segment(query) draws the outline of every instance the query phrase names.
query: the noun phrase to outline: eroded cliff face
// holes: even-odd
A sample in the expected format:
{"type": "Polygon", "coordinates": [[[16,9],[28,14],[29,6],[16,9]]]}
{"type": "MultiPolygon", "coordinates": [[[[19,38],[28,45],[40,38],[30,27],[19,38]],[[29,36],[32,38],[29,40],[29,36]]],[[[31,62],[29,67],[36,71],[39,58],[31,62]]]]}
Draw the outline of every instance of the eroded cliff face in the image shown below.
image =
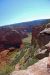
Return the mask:
{"type": "Polygon", "coordinates": [[[49,44],[50,39],[50,35],[46,33],[40,33],[38,37],[38,43],[40,47],[41,47],[47,44],[48,42],[49,44]]]}
{"type": "Polygon", "coordinates": [[[8,28],[4,29],[5,28],[1,29],[0,30],[0,51],[4,50],[5,49],[9,49],[7,48],[13,47],[20,48],[20,46],[22,43],[22,39],[19,32],[15,30],[9,29],[11,28],[6,29],[8,28]]]}
{"type": "Polygon", "coordinates": [[[37,50],[36,52],[35,50],[35,57],[39,59],[41,59],[45,57],[49,56],[50,48],[50,47],[46,47],[47,43],[48,44],[50,45],[50,41],[49,43],[50,39],[50,23],[48,24],[43,26],[42,24],[42,26],[38,26],[35,30],[36,31],[34,36],[34,31],[33,29],[32,36],[32,42],[34,46],[37,50]]]}
{"type": "Polygon", "coordinates": [[[33,44],[35,48],[38,44],[38,48],[43,46],[49,42],[50,40],[50,35],[45,33],[39,33],[42,31],[46,28],[50,28],[50,23],[46,25],[42,25],[33,27],[32,32],[32,46],[33,44]]]}
{"type": "MultiPolygon", "coordinates": [[[[50,41],[49,43],[50,39],[50,27],[44,26],[38,26],[40,27],[35,27],[34,31],[33,29],[34,32],[32,34],[32,43],[36,49],[37,45],[38,45],[39,49],[37,48],[37,52],[39,50],[39,54],[37,54],[37,58],[40,58],[42,60],[40,60],[36,63],[29,67],[25,70],[14,69],[16,70],[9,75],[50,75],[50,55],[49,57],[50,49],[50,41]],[[44,59],[42,59],[42,58],[43,58],[44,59]],[[18,71],[17,72],[17,70],[18,70],[18,71]]],[[[19,68],[19,67],[18,66],[18,68],[19,68]]]]}

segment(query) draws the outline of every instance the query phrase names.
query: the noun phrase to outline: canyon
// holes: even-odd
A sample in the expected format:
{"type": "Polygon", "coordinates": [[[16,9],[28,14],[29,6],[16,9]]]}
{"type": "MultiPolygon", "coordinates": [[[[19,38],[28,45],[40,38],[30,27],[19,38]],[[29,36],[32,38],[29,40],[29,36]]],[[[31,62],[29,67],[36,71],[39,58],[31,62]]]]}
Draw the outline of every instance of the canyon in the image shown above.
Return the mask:
{"type": "Polygon", "coordinates": [[[20,23],[16,25],[16,24],[4,26],[0,27],[0,69],[4,69],[2,70],[4,71],[0,72],[0,75],[4,75],[5,72],[5,75],[49,75],[50,73],[49,71],[48,73],[48,69],[50,72],[49,68],[50,70],[49,66],[50,68],[50,57],[49,59],[50,55],[49,57],[50,53],[50,20],[46,20],[48,19],[44,20],[40,20],[38,21],[37,19],[37,21],[22,23],[20,25],[20,23]],[[48,62],[49,60],[49,64],[48,62]]]}

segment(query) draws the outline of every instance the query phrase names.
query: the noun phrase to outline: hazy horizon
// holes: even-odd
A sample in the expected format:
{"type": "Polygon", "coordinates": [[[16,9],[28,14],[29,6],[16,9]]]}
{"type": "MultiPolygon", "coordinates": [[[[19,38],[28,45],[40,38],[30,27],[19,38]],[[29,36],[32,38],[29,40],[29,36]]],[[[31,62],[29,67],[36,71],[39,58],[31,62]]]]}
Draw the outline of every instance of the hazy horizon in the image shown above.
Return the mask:
{"type": "MultiPolygon", "coordinates": [[[[8,25],[17,24],[21,23],[30,22],[38,20],[46,20],[44,19],[34,19],[36,20],[24,21],[13,23],[2,25],[0,25],[0,26],[4,26],[8,25]]],[[[49,19],[50,19],[50,18],[46,18],[49,19]]]]}
{"type": "Polygon", "coordinates": [[[0,11],[1,9],[0,14],[0,26],[5,25],[7,25],[17,23],[25,22],[34,20],[43,19],[50,19],[50,0],[0,0],[0,11]]]}

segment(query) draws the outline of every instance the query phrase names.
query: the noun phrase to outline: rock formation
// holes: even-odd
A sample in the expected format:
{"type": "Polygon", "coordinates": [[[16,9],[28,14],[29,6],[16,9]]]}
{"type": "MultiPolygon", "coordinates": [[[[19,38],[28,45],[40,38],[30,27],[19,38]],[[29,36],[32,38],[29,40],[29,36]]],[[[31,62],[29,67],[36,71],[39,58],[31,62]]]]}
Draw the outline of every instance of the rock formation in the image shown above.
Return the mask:
{"type": "Polygon", "coordinates": [[[45,28],[45,29],[41,31],[38,37],[38,43],[40,47],[46,45],[50,40],[50,28],[45,28]]]}
{"type": "Polygon", "coordinates": [[[50,51],[50,40],[49,43],[44,46],[48,49],[49,53],[50,51]]]}
{"type": "MultiPolygon", "coordinates": [[[[38,62],[33,65],[29,67],[25,70],[15,71],[10,74],[11,75],[50,75],[50,73],[47,67],[48,59],[50,57],[47,57],[41,60],[38,61],[40,62],[38,62]]],[[[49,63],[50,63],[50,62],[49,61],[49,63]]]]}
{"type": "Polygon", "coordinates": [[[32,33],[32,41],[35,46],[35,49],[37,47],[37,51],[35,53],[35,57],[38,57],[36,58],[41,59],[45,57],[49,56],[50,48],[50,41],[49,43],[50,39],[50,23],[44,26],[41,26],[35,27],[35,30],[34,29],[32,33]],[[35,31],[35,33],[34,35],[34,31],[35,31]],[[38,47],[36,46],[38,45],[38,47]]]}
{"type": "MultiPolygon", "coordinates": [[[[40,60],[36,63],[35,64],[29,67],[26,70],[19,70],[19,71],[17,71],[16,70],[9,75],[50,75],[50,56],[49,56],[49,52],[50,52],[50,42],[49,41],[50,41],[50,28],[45,28],[45,26],[35,27],[35,29],[33,30],[33,33],[32,33],[32,45],[34,43],[36,46],[34,46],[35,47],[37,46],[37,43],[39,45],[39,49],[37,50],[38,51],[36,56],[40,59],[42,60],[40,60]],[[48,56],[49,56],[49,57],[48,56]],[[45,58],[44,58],[45,57],[45,58]],[[42,59],[43,58],[43,59],[42,59]]],[[[46,27],[47,27],[48,25],[46,27]]]]}
{"type": "Polygon", "coordinates": [[[32,32],[32,44],[36,45],[35,46],[35,48],[38,44],[38,47],[41,47],[47,44],[50,40],[50,23],[46,25],[37,26],[33,27],[32,32]]]}
{"type": "Polygon", "coordinates": [[[47,49],[41,50],[43,49],[39,49],[35,52],[34,56],[39,59],[41,59],[45,57],[49,56],[49,51],[47,49]]]}
{"type": "Polygon", "coordinates": [[[9,49],[7,48],[13,47],[20,48],[20,46],[22,43],[22,39],[19,33],[20,32],[15,31],[17,30],[14,31],[10,29],[11,30],[2,30],[4,31],[0,30],[0,51],[4,50],[5,49],[9,49]]]}

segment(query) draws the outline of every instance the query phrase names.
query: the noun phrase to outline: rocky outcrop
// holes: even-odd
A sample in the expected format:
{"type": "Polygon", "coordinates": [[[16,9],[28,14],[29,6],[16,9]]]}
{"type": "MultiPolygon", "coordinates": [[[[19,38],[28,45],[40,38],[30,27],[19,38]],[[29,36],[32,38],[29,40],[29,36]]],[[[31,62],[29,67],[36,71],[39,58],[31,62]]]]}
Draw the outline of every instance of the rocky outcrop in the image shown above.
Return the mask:
{"type": "Polygon", "coordinates": [[[19,31],[18,33],[15,29],[15,31],[10,29],[11,30],[4,30],[2,31],[1,29],[0,36],[0,51],[5,50],[3,49],[7,49],[11,47],[20,48],[20,46],[22,43],[22,39],[19,33],[19,31]]]}
{"type": "Polygon", "coordinates": [[[21,70],[12,72],[10,75],[50,75],[50,68],[47,67],[48,60],[50,64],[50,60],[49,57],[47,57],[41,60],[38,61],[40,62],[38,62],[33,65],[29,67],[25,70],[21,70]]]}
{"type": "Polygon", "coordinates": [[[33,40],[36,49],[37,46],[38,45],[38,48],[37,51],[35,52],[35,57],[37,57],[38,59],[41,59],[43,58],[49,56],[49,52],[50,52],[50,42],[49,42],[50,41],[50,27],[49,26],[50,26],[50,23],[46,25],[45,27],[43,26],[39,28],[39,31],[38,28],[37,29],[35,29],[35,33],[37,34],[33,36],[33,34],[32,33],[33,40]],[[37,30],[37,33],[36,33],[36,30],[37,30]],[[46,28],[46,27],[48,27],[46,28]],[[42,28],[40,29],[40,28],[42,28]],[[49,28],[48,28],[49,27],[49,28]],[[44,29],[43,29],[44,28],[44,29]],[[43,29],[43,30],[42,29],[43,29]],[[39,32],[40,31],[40,32],[39,32]]]}
{"type": "Polygon", "coordinates": [[[45,29],[41,31],[38,37],[38,43],[40,47],[46,45],[50,40],[50,28],[45,28],[45,29]]]}
{"type": "Polygon", "coordinates": [[[46,25],[37,26],[33,27],[32,32],[32,44],[36,45],[35,46],[35,48],[38,44],[38,47],[41,47],[47,44],[50,40],[50,23],[46,25]]]}
{"type": "Polygon", "coordinates": [[[9,60],[8,56],[9,50],[3,50],[5,51],[1,51],[0,54],[0,69],[5,66],[5,65],[9,60]]]}
{"type": "Polygon", "coordinates": [[[35,52],[34,56],[39,59],[41,59],[45,57],[49,56],[49,51],[46,49],[43,50],[39,49],[38,48],[37,52],[35,52]]]}
{"type": "Polygon", "coordinates": [[[44,34],[42,33],[47,34],[49,35],[50,33],[50,28],[45,28],[44,30],[39,33],[44,34]]]}
{"type": "Polygon", "coordinates": [[[48,49],[49,53],[50,51],[50,40],[49,43],[44,46],[48,49]]]}
{"type": "Polygon", "coordinates": [[[40,48],[35,52],[34,56],[39,59],[41,59],[45,57],[49,56],[50,50],[50,42],[44,46],[40,49],[40,48]]]}

